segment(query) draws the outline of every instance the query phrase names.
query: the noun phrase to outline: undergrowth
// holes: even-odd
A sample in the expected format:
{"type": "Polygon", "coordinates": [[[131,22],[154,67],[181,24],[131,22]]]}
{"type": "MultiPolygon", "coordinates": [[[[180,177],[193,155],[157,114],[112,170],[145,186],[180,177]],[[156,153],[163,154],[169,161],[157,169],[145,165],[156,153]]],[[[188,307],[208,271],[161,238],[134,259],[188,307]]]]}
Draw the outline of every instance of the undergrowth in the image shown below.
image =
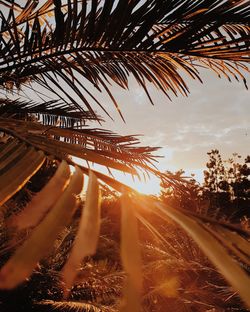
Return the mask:
{"type": "MultiPolygon", "coordinates": [[[[91,311],[95,312],[104,311],[118,311],[121,296],[124,277],[120,261],[120,202],[117,196],[109,196],[102,202],[102,215],[101,234],[99,240],[98,249],[94,257],[88,258],[83,263],[74,286],[67,301],[63,300],[62,286],[60,280],[60,271],[65,262],[75,236],[80,214],[78,210],[75,216],[73,224],[62,232],[55,243],[53,251],[47,258],[41,262],[32,276],[28,281],[14,290],[0,293],[0,303],[1,311],[7,312],[36,311],[76,311],[80,312],[91,311]]],[[[142,296],[143,311],[153,312],[170,311],[195,311],[200,312],[207,311],[245,311],[237,295],[225,281],[187,234],[171,221],[167,223],[149,212],[144,214],[145,222],[139,226],[143,262],[144,288],[142,296]],[[144,225],[149,223],[154,227],[150,229],[144,225]]],[[[12,250],[4,253],[3,262],[11,254],[12,250]]],[[[1,240],[6,240],[6,232],[2,229],[1,240]]]]}

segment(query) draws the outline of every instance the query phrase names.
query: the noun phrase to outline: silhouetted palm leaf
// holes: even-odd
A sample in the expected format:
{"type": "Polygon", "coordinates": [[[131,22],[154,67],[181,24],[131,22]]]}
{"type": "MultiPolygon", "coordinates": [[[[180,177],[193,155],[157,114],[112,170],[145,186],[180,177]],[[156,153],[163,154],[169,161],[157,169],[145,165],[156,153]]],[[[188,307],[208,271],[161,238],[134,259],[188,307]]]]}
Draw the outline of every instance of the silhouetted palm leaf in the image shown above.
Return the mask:
{"type": "MultiPolygon", "coordinates": [[[[94,98],[94,91],[88,89],[79,77],[85,77],[98,91],[105,89],[118,109],[118,105],[109,89],[109,83],[113,82],[124,88],[128,88],[128,78],[131,74],[147,92],[147,82],[151,82],[167,94],[180,92],[186,95],[189,91],[182,75],[187,73],[193,78],[199,78],[199,66],[212,69],[220,76],[245,80],[241,72],[248,69],[244,63],[249,62],[249,21],[250,13],[248,1],[229,1],[192,0],[178,1],[174,0],[150,1],[135,0],[131,1],[120,0],[115,2],[106,1],[72,1],[42,1],[42,5],[29,0],[22,9],[17,5],[15,10],[10,8],[8,18],[1,14],[2,23],[1,28],[0,83],[5,88],[13,89],[34,81],[48,90],[50,94],[74,105],[76,109],[82,110],[82,104],[95,116],[90,98],[100,106],[103,105],[94,98]]],[[[1,2],[9,5],[8,1],[1,2]]]]}
{"type": "Polygon", "coordinates": [[[29,145],[42,150],[48,155],[52,155],[58,159],[63,159],[68,160],[68,155],[74,156],[86,161],[96,163],[104,166],[137,175],[136,168],[148,171],[157,172],[152,166],[154,159],[151,153],[158,148],[142,147],[133,146],[139,141],[133,136],[121,136],[114,134],[109,131],[94,129],[66,129],[50,126],[45,126],[39,123],[0,117],[1,126],[0,131],[19,139],[21,142],[25,142],[29,145]]]}
{"type": "MultiPolygon", "coordinates": [[[[3,118],[11,118],[27,120],[34,121],[34,119],[43,123],[41,124],[47,125],[58,126],[62,128],[80,128],[86,125],[86,121],[93,120],[92,115],[87,111],[76,111],[74,106],[57,101],[53,100],[41,103],[30,101],[25,101],[5,99],[0,99],[0,116],[3,118]]],[[[97,116],[94,120],[98,120],[97,116]]]]}

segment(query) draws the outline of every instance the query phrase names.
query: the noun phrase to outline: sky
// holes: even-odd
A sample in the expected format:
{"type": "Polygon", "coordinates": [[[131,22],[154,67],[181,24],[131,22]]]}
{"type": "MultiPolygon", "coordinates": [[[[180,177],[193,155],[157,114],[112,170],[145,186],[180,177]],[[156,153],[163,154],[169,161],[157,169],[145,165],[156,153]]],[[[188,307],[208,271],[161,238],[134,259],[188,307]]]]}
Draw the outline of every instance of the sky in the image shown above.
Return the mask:
{"type": "MultiPolygon", "coordinates": [[[[110,88],[119,104],[126,121],[126,125],[121,119],[109,100],[103,96],[103,103],[114,118],[114,122],[107,118],[103,127],[114,131],[120,134],[142,134],[140,141],[145,145],[162,147],[157,154],[165,157],[159,160],[158,169],[176,171],[183,168],[188,175],[192,173],[196,174],[196,179],[201,183],[203,179],[203,172],[208,158],[207,153],[212,149],[219,149],[224,159],[228,159],[235,152],[239,153],[243,158],[250,154],[250,91],[245,88],[243,82],[234,81],[230,83],[227,79],[219,79],[213,72],[203,71],[201,75],[204,84],[189,79],[187,80],[190,91],[190,95],[186,97],[179,95],[176,99],[173,95],[171,103],[167,97],[154,87],[148,87],[156,105],[152,106],[144,92],[132,78],[130,82],[130,91],[124,91],[117,87],[110,88]]],[[[157,183],[154,179],[146,185],[140,185],[139,190],[147,192],[158,192],[160,187],[155,184],[157,183]]],[[[250,74],[246,73],[247,82],[250,88],[250,74]]],[[[130,183],[129,179],[121,177],[123,181],[130,183]]]]}

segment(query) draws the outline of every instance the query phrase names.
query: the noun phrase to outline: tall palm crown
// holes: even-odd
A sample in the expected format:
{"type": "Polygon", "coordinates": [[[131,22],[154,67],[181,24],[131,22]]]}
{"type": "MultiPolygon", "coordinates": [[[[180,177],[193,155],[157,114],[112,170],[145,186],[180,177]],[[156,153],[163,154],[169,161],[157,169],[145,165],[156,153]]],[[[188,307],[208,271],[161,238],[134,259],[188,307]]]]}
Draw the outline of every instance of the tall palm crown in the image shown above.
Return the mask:
{"type": "MultiPolygon", "coordinates": [[[[133,76],[153,103],[147,88],[148,84],[152,83],[169,97],[180,94],[187,95],[189,90],[185,80],[187,75],[194,79],[200,79],[199,68],[207,68],[226,78],[246,81],[243,74],[249,70],[250,32],[250,2],[245,0],[232,1],[190,0],[119,0],[115,1],[103,0],[80,1],[76,0],[12,1],[2,0],[0,40],[0,85],[5,97],[0,99],[0,129],[3,133],[0,160],[1,179],[0,204],[5,204],[40,168],[47,157],[62,161],[61,170],[65,173],[74,162],[69,156],[76,156],[84,160],[129,173],[150,172],[178,186],[178,182],[158,172],[155,168],[152,153],[156,148],[134,146],[138,141],[132,136],[120,136],[105,130],[89,129],[86,125],[87,121],[96,120],[102,123],[102,118],[95,112],[95,107],[100,107],[106,115],[110,114],[98,97],[98,93],[104,91],[110,98],[122,118],[124,118],[117,102],[110,90],[110,83],[125,89],[129,88],[129,76],[133,76]],[[18,178],[13,181],[13,174],[18,178]]],[[[65,192],[69,202],[76,204],[71,194],[80,192],[81,184],[79,170],[72,178],[66,175],[69,182],[65,192]]],[[[108,176],[95,171],[94,176],[120,191],[131,190],[108,176]]],[[[168,214],[185,227],[190,229],[192,221],[170,210],[168,214]]],[[[235,288],[240,291],[244,300],[249,304],[245,289],[236,283],[235,288]]],[[[202,244],[207,234],[197,225],[196,229],[203,237],[202,244]]],[[[2,287],[11,288],[20,282],[19,280],[7,285],[3,282],[2,287]]],[[[96,188],[96,182],[91,182],[90,197],[96,188]]],[[[83,173],[89,174],[88,166],[80,166],[83,173]]],[[[245,287],[248,279],[240,272],[245,287]]],[[[230,261],[230,268],[238,275],[237,270],[230,261]]],[[[232,283],[233,277],[223,272],[232,283]]],[[[56,198],[50,206],[61,199],[56,198]]],[[[164,213],[157,202],[159,210],[164,213]]]]}

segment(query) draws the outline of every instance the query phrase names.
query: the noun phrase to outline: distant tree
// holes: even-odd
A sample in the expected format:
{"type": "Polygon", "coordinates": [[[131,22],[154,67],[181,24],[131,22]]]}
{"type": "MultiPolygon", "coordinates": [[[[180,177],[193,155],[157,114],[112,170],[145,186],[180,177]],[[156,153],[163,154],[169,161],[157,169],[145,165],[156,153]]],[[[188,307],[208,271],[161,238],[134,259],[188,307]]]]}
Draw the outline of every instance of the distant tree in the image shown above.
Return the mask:
{"type": "Polygon", "coordinates": [[[237,219],[243,217],[245,214],[248,218],[250,215],[250,165],[249,167],[250,160],[250,156],[247,156],[243,163],[239,161],[242,157],[235,152],[229,160],[223,161],[217,148],[208,153],[209,157],[208,163],[206,164],[207,168],[204,172],[204,184],[202,197],[210,201],[209,207],[211,212],[218,214],[223,214],[237,219]]]}
{"type": "Polygon", "coordinates": [[[163,202],[176,208],[187,209],[187,210],[215,217],[225,218],[229,218],[237,222],[245,216],[249,219],[250,215],[250,155],[245,158],[244,162],[240,161],[242,158],[239,154],[235,153],[227,160],[223,160],[220,154],[219,150],[215,149],[208,152],[209,159],[206,165],[207,169],[204,172],[204,182],[201,186],[195,179],[193,174],[189,177],[185,177],[185,171],[181,169],[175,173],[167,172],[169,176],[173,176],[175,180],[181,179],[182,183],[182,188],[175,187],[166,181],[161,182],[161,192],[160,197],[163,202]]]}

